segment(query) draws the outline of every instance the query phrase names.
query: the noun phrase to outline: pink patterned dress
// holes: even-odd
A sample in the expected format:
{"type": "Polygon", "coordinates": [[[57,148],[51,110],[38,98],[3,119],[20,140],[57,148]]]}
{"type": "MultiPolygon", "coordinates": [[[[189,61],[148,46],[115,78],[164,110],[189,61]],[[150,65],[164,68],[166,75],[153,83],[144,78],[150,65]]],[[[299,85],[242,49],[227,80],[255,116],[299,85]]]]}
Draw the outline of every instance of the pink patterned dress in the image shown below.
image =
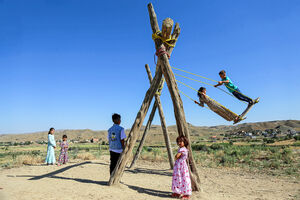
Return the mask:
{"type": "Polygon", "coordinates": [[[181,153],[181,157],[175,161],[175,163],[173,171],[172,185],[172,189],[173,193],[175,193],[185,195],[192,195],[191,182],[189,171],[186,160],[187,160],[188,156],[188,149],[185,147],[181,147],[183,148],[179,148],[178,153],[181,153]]]}
{"type": "Polygon", "coordinates": [[[68,161],[68,142],[66,141],[67,142],[62,141],[60,145],[61,149],[61,150],[58,162],[60,163],[58,164],[66,164],[68,161]]]}

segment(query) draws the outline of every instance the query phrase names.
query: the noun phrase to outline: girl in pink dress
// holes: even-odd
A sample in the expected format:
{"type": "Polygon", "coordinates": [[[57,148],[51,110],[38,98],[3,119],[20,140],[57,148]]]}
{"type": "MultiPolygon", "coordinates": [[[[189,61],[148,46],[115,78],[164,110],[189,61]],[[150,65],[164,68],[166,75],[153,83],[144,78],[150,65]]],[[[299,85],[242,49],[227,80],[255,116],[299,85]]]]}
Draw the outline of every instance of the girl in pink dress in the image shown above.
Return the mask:
{"type": "Polygon", "coordinates": [[[63,135],[62,140],[63,138],[63,140],[60,145],[61,149],[61,151],[58,162],[59,167],[62,164],[66,164],[68,161],[68,148],[67,135],[63,135]]]}
{"type": "Polygon", "coordinates": [[[192,194],[191,183],[191,181],[188,166],[186,161],[188,158],[188,149],[186,148],[188,144],[188,142],[187,138],[183,136],[179,136],[176,140],[179,147],[178,152],[175,157],[176,160],[175,163],[173,171],[172,184],[172,192],[173,190],[172,197],[173,197],[185,199],[189,199],[192,194]]]}

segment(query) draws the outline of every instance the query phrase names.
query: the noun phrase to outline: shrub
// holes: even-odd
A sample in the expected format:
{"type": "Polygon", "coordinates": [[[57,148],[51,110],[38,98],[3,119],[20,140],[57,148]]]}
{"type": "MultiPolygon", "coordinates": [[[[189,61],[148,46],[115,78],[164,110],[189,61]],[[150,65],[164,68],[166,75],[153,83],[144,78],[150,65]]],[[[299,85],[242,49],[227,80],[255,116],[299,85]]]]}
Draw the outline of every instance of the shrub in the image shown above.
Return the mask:
{"type": "Polygon", "coordinates": [[[269,144],[270,143],[275,143],[275,140],[272,138],[264,138],[263,140],[264,142],[269,144]]]}
{"type": "Polygon", "coordinates": [[[295,136],[294,137],[295,140],[300,140],[300,135],[297,135],[295,136]]]}
{"type": "Polygon", "coordinates": [[[156,157],[161,154],[161,150],[158,148],[154,148],[153,151],[154,156],[156,157]]]}
{"type": "Polygon", "coordinates": [[[293,144],[291,145],[294,146],[300,146],[300,141],[298,141],[293,144]]]}
{"type": "Polygon", "coordinates": [[[209,151],[207,146],[203,144],[195,144],[197,145],[192,145],[192,150],[197,151],[209,151]]]}
{"type": "Polygon", "coordinates": [[[230,146],[229,145],[228,143],[215,143],[211,145],[210,148],[214,150],[224,150],[226,146],[230,146]]]}
{"type": "Polygon", "coordinates": [[[292,153],[291,149],[287,148],[285,148],[284,150],[283,148],[282,155],[282,159],[285,164],[290,164],[293,160],[292,153]]]}
{"type": "Polygon", "coordinates": [[[271,160],[270,167],[274,169],[279,169],[280,167],[280,162],[276,160],[272,160],[274,161],[272,161],[271,160]]]}
{"type": "Polygon", "coordinates": [[[286,174],[291,175],[292,175],[298,172],[298,169],[295,167],[290,167],[286,169],[285,172],[286,174]]]}

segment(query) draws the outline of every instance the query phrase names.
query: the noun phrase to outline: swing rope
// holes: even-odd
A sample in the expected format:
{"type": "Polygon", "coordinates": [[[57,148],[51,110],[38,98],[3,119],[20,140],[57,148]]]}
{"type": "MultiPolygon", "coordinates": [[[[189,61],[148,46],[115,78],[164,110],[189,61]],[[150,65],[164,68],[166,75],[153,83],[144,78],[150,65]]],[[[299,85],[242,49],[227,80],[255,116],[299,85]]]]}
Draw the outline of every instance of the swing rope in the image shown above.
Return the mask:
{"type": "Polygon", "coordinates": [[[215,82],[219,82],[217,81],[216,80],[205,77],[191,72],[189,72],[185,70],[174,67],[171,68],[178,70],[179,71],[181,71],[192,75],[197,76],[201,78],[202,78],[215,82]]]}
{"type": "MultiPolygon", "coordinates": [[[[198,82],[208,85],[215,87],[213,86],[215,85],[208,83],[198,80],[191,78],[181,75],[174,73],[177,77],[178,76],[194,81],[198,82]]],[[[233,97],[235,96],[230,93],[221,88],[216,88],[233,97]]],[[[241,102],[247,104],[247,103],[240,100],[241,102]]]]}
{"type": "MultiPolygon", "coordinates": [[[[219,81],[212,79],[208,78],[194,73],[186,71],[186,70],[181,69],[174,67],[170,67],[176,70],[184,72],[192,75],[197,76],[201,78],[205,79],[215,82],[219,83],[217,82],[219,81]]],[[[212,84],[207,83],[194,79],[180,75],[179,76],[195,81],[203,83],[214,87],[214,85],[212,84]]],[[[253,101],[254,101],[253,99],[247,96],[236,90],[231,88],[225,84],[224,84],[226,87],[236,92],[249,98],[253,101]]],[[[219,89],[229,95],[235,98],[232,94],[222,89],[217,87],[219,89]]],[[[242,100],[242,102],[246,104],[246,102],[243,102],[242,100]]]]}

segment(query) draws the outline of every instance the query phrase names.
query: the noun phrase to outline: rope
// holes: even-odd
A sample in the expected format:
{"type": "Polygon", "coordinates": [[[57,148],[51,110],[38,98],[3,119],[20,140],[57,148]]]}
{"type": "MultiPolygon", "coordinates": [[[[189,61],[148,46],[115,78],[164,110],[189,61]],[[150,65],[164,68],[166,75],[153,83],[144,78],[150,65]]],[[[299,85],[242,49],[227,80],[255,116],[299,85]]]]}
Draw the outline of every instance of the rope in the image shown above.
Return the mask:
{"type": "MultiPolygon", "coordinates": [[[[208,85],[215,87],[213,86],[215,85],[207,83],[202,81],[191,78],[181,75],[174,73],[177,77],[178,76],[191,80],[202,83],[208,85]]],[[[216,88],[218,89],[233,97],[235,96],[230,93],[221,88],[216,88]]],[[[240,100],[241,102],[247,104],[246,102],[240,100]]]]}
{"type": "Polygon", "coordinates": [[[167,52],[165,47],[163,46],[162,45],[159,49],[158,48],[155,54],[155,55],[159,57],[165,54],[169,57],[167,58],[170,59],[170,54],[167,52]]]}
{"type": "MultiPolygon", "coordinates": [[[[197,100],[195,100],[180,90],[178,91],[188,98],[194,102],[197,100]]],[[[210,109],[208,107],[204,105],[205,108],[210,109]]]]}
{"type": "MultiPolygon", "coordinates": [[[[220,106],[233,113],[236,115],[237,115],[237,114],[233,112],[224,106],[222,105],[218,102],[211,98],[207,95],[206,96],[220,106]]],[[[198,92],[199,91],[194,88],[180,81],[176,80],[176,81],[189,88],[197,92],[198,94],[198,92]]],[[[192,99],[191,97],[190,99],[192,99]]]]}
{"type": "MultiPolygon", "coordinates": [[[[206,79],[211,81],[219,83],[217,82],[219,81],[212,79],[208,78],[194,73],[174,67],[171,68],[175,69],[189,74],[196,76],[206,79]]],[[[254,102],[255,101],[251,98],[234,89],[231,88],[225,84],[224,83],[225,87],[226,87],[236,92],[245,96],[249,98],[254,102]]],[[[219,89],[233,97],[236,98],[235,96],[220,88],[217,89],[219,89]]],[[[202,82],[202,83],[210,85],[214,87],[214,85],[202,82]]],[[[200,81],[194,79],[188,78],[189,79],[200,82],[200,81]]],[[[185,78],[187,78],[186,76],[185,78]]]]}
{"type": "Polygon", "coordinates": [[[170,42],[174,42],[178,39],[172,39],[171,35],[170,38],[166,39],[165,39],[158,34],[162,33],[159,31],[157,32],[152,34],[152,38],[153,40],[158,39],[159,39],[164,43],[171,47],[175,47],[175,44],[171,44],[170,42]]]}
{"type": "Polygon", "coordinates": [[[209,80],[215,82],[219,82],[213,79],[208,78],[194,73],[183,70],[175,67],[172,67],[172,68],[186,73],[196,76],[209,80]]]}
{"type": "Polygon", "coordinates": [[[165,46],[161,45],[163,46],[158,49],[157,50],[154,55],[154,64],[157,65],[156,58],[155,56],[159,57],[165,54],[167,55],[168,59],[170,59],[170,55],[166,50],[165,46]]]}

